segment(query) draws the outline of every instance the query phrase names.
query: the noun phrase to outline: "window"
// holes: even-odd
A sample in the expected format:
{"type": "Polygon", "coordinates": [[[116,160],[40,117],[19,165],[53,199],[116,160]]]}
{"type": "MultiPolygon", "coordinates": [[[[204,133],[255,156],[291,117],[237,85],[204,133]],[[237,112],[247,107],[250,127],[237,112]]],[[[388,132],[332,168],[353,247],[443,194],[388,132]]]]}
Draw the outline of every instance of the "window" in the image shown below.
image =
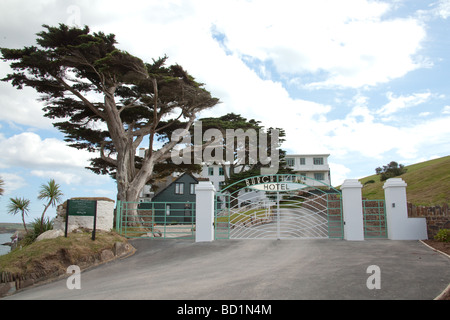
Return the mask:
{"type": "Polygon", "coordinates": [[[305,158],[300,158],[300,165],[305,165],[306,163],[306,162],[305,158]]]}
{"type": "Polygon", "coordinates": [[[184,194],[184,183],[175,183],[175,194],[184,194]]]}
{"type": "Polygon", "coordinates": [[[220,167],[219,170],[219,176],[224,176],[224,171],[223,167],[220,167]]]}
{"type": "Polygon", "coordinates": [[[195,194],[195,185],[197,184],[193,183],[190,183],[190,194],[193,195],[195,194]]]}
{"type": "Polygon", "coordinates": [[[225,182],[224,181],[220,181],[219,184],[219,191],[223,189],[225,185],[225,182]]]}
{"type": "Polygon", "coordinates": [[[212,167],[208,168],[208,174],[209,176],[213,176],[214,174],[214,169],[215,168],[212,167]]]}
{"type": "Polygon", "coordinates": [[[166,206],[166,215],[169,216],[170,216],[171,207],[168,203],[166,206]]]}
{"type": "Polygon", "coordinates": [[[314,173],[314,179],[317,180],[324,180],[324,174],[322,173],[314,173]]]}
{"type": "Polygon", "coordinates": [[[313,164],[316,165],[323,165],[324,163],[323,158],[313,158],[313,164]]]}
{"type": "Polygon", "coordinates": [[[296,159],[292,158],[286,158],[287,167],[288,166],[293,167],[294,165],[294,160],[296,159]]]}

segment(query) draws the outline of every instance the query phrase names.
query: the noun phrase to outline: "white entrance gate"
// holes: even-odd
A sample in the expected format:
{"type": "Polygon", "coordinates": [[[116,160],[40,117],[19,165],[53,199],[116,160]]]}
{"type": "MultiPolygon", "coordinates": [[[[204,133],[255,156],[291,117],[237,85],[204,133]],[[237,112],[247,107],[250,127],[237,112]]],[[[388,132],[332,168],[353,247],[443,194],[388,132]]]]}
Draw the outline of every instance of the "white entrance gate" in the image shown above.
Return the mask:
{"type": "Polygon", "coordinates": [[[244,179],[222,190],[216,194],[215,209],[215,239],[288,239],[297,238],[306,239],[329,238],[343,238],[343,230],[341,196],[339,191],[319,181],[304,176],[292,174],[282,175],[264,175],[244,179]]]}

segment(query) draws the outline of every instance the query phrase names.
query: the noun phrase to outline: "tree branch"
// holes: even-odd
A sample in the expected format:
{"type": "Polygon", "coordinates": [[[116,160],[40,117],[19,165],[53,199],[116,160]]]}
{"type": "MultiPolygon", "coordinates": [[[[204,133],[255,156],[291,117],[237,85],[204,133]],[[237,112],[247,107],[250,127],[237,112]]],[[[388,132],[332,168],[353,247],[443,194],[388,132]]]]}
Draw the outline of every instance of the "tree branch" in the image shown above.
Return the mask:
{"type": "Polygon", "coordinates": [[[69,91],[81,100],[85,105],[89,107],[90,110],[103,119],[105,118],[104,114],[97,108],[79,92],[67,84],[62,78],[55,76],[53,76],[59,83],[63,85],[65,89],[69,91]]]}
{"type": "Polygon", "coordinates": [[[158,118],[157,115],[157,110],[159,94],[157,84],[156,78],[152,78],[152,82],[154,90],[154,103],[153,120],[153,124],[150,131],[149,142],[149,146],[148,159],[152,158],[153,152],[153,146],[155,133],[157,125],[158,118]]]}
{"type": "Polygon", "coordinates": [[[134,104],[135,102],[140,99],[140,95],[139,97],[137,97],[130,103],[121,107],[119,110],[119,114],[121,114],[124,110],[129,109],[134,107],[138,107],[135,105],[134,104]]]}
{"type": "MultiPolygon", "coordinates": [[[[155,163],[161,161],[170,157],[170,153],[167,152],[172,149],[179,141],[170,141],[160,149],[154,153],[155,159],[155,163]]],[[[185,131],[186,129],[188,131],[194,122],[196,117],[192,116],[191,116],[188,122],[185,127],[185,131]]]]}
{"type": "Polygon", "coordinates": [[[100,153],[101,159],[116,167],[117,167],[118,163],[117,160],[113,159],[108,156],[107,157],[104,153],[104,149],[106,144],[106,142],[102,142],[101,144],[100,153]]]}

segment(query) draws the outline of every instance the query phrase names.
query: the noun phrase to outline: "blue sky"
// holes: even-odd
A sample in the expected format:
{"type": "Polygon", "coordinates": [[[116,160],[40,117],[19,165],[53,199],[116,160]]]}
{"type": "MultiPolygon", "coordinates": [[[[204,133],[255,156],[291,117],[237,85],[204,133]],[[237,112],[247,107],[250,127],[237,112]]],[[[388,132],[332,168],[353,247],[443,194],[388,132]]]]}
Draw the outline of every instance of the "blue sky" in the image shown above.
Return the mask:
{"type": "MultiPolygon", "coordinates": [[[[41,24],[89,25],[92,30],[115,34],[121,48],[147,61],[168,54],[170,63],[179,63],[223,102],[200,116],[218,116],[231,112],[262,121],[264,125],[285,128],[288,139],[282,147],[291,153],[330,153],[332,185],[339,185],[346,179],[363,177],[374,173],[374,169],[393,160],[407,165],[450,154],[450,89],[448,82],[450,71],[450,0],[427,1],[407,0],[378,1],[356,0],[267,1],[207,0],[121,1],[1,0],[0,5],[0,47],[21,47],[35,44],[35,34],[42,30],[41,24]]],[[[5,212],[10,197],[26,197],[33,203],[27,222],[41,214],[44,203],[36,199],[40,185],[53,178],[60,184],[66,198],[77,196],[104,196],[116,199],[116,185],[109,177],[95,175],[84,168],[92,155],[66,146],[61,135],[43,115],[39,96],[31,89],[17,90],[7,83],[0,83],[0,175],[5,181],[6,192],[0,199],[0,221],[21,221],[5,212]]],[[[0,62],[0,77],[10,72],[7,64],[0,62]]],[[[54,208],[49,215],[55,216],[54,208]]]]}

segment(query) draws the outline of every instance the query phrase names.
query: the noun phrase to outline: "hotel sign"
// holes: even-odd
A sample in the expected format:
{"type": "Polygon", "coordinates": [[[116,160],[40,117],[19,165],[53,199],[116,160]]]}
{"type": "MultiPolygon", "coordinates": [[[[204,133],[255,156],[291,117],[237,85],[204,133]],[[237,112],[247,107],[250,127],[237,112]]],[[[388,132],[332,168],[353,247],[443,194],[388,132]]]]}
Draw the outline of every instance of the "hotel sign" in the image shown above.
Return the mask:
{"type": "Polygon", "coordinates": [[[276,175],[269,175],[263,176],[253,177],[245,180],[247,188],[263,191],[275,192],[288,191],[299,190],[308,187],[305,182],[305,178],[301,176],[291,175],[284,175],[280,176],[276,175]]]}

